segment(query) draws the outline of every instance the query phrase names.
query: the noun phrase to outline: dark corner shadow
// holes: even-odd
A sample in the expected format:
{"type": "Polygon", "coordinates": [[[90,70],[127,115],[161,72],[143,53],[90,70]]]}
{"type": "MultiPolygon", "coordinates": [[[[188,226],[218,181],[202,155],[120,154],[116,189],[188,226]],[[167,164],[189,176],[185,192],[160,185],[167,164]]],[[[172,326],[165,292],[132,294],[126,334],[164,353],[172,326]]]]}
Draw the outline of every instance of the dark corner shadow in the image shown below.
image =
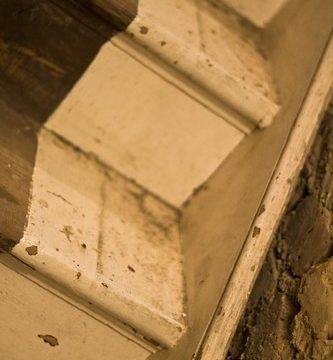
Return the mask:
{"type": "Polygon", "coordinates": [[[125,29],[135,17],[137,9],[137,0],[119,0],[118,3],[123,5],[118,13],[115,0],[107,0],[112,8],[117,20],[113,24],[105,22],[86,7],[92,2],[83,0],[9,0],[0,2],[0,247],[9,252],[23,236],[29,204],[31,182],[37,147],[37,135],[40,128],[62,101],[93,60],[101,47],[111,36],[125,29]],[[94,26],[103,27],[103,36],[94,30],[94,26]],[[124,5],[127,15],[120,21],[124,5]],[[126,7],[127,2],[131,7],[126,7]]]}

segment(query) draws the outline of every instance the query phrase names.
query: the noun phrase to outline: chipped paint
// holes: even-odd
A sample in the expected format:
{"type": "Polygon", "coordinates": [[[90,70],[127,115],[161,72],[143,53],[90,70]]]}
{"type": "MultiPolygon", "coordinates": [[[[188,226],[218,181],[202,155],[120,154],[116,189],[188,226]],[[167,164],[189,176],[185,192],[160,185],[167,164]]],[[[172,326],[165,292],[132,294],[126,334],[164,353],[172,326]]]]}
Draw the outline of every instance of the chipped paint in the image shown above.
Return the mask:
{"type": "Polygon", "coordinates": [[[38,254],[38,247],[36,245],[32,245],[27,247],[26,246],[25,250],[28,254],[30,256],[34,256],[38,254]]]}
{"type": "Polygon", "coordinates": [[[253,229],[252,236],[254,238],[258,237],[261,231],[260,227],[255,226],[253,229]]]}
{"type": "Polygon", "coordinates": [[[163,344],[172,345],[181,337],[186,328],[184,318],[184,288],[182,262],[178,224],[179,214],[177,210],[165,204],[145,190],[71,146],[46,129],[39,134],[39,143],[32,184],[32,198],[27,226],[22,240],[13,250],[13,254],[81,296],[91,299],[93,303],[118,319],[135,327],[138,331],[163,344]],[[27,247],[38,251],[27,253],[27,247]]]}
{"type": "MultiPolygon", "coordinates": [[[[279,104],[267,57],[259,45],[259,38],[254,27],[249,26],[245,28],[244,21],[226,8],[207,1],[188,1],[176,0],[161,2],[157,2],[153,0],[141,0],[138,5],[138,14],[126,30],[132,40],[150,52],[176,71],[179,78],[190,79],[191,83],[191,95],[210,108],[220,113],[222,119],[227,121],[248,133],[256,126],[265,127],[271,123],[279,110],[279,104]],[[232,108],[237,114],[226,115],[232,108]],[[213,98],[218,101],[218,106],[214,108],[213,98]],[[196,87],[200,87],[200,91],[195,91],[196,87]]],[[[115,44],[137,57],[136,46],[128,47],[121,36],[116,36],[111,40],[115,44]]],[[[185,81],[177,81],[174,76],[169,76],[169,80],[182,88],[186,92],[190,91],[184,85],[185,81]]],[[[150,66],[149,62],[144,52],[140,59],[150,66]]],[[[106,8],[103,4],[99,4],[101,8],[106,8]]]]}
{"type": "Polygon", "coordinates": [[[58,346],[59,344],[58,339],[52,335],[47,334],[45,335],[38,334],[38,337],[42,339],[44,342],[45,343],[49,344],[52,347],[58,346]]]}

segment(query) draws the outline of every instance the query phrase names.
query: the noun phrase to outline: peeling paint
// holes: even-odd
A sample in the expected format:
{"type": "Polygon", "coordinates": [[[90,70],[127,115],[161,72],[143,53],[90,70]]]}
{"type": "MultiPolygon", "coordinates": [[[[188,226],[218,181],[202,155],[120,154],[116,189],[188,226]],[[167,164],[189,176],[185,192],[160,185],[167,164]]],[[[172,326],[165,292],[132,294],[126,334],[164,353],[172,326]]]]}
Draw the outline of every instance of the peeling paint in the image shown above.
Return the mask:
{"type": "Polygon", "coordinates": [[[258,237],[261,231],[261,229],[259,227],[255,226],[253,230],[252,237],[254,238],[258,237]]]}
{"type": "Polygon", "coordinates": [[[147,34],[149,30],[150,29],[145,26],[140,26],[140,33],[143,34],[147,34]]]}
{"type": "Polygon", "coordinates": [[[25,248],[25,250],[30,256],[34,256],[38,254],[38,247],[36,245],[32,245],[30,246],[25,248]]]}
{"type": "Polygon", "coordinates": [[[55,337],[51,335],[44,335],[38,334],[38,337],[42,339],[44,342],[48,344],[52,347],[58,346],[59,344],[59,343],[56,337],[55,337]]]}
{"type": "Polygon", "coordinates": [[[261,216],[266,210],[265,204],[262,204],[259,209],[257,215],[257,217],[261,216]]]}

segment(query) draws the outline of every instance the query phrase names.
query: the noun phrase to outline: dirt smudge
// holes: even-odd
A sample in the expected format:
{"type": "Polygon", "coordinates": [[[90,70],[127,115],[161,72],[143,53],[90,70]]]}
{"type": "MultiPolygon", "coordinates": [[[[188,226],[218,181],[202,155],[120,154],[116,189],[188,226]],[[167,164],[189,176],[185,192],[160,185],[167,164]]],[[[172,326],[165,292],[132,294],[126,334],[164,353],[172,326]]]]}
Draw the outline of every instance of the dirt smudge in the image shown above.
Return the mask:
{"type": "Polygon", "coordinates": [[[65,225],[62,230],[59,231],[64,234],[69,242],[71,242],[71,236],[75,235],[74,234],[72,227],[69,225],[65,225]]]}

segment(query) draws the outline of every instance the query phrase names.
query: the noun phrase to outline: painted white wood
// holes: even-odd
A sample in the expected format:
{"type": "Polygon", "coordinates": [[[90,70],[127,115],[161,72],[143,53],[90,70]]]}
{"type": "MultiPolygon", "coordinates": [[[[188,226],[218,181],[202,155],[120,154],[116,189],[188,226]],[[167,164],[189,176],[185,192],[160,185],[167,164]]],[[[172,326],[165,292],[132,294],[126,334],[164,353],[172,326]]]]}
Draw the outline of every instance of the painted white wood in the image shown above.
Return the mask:
{"type": "Polygon", "coordinates": [[[86,152],[95,154],[101,161],[148,190],[175,207],[181,206],[198,186],[208,178],[244,137],[243,133],[227,123],[210,111],[108,42],[100,51],[90,67],[49,120],[46,126],[86,152]]]}
{"type": "Polygon", "coordinates": [[[223,292],[242,249],[252,223],[294,122],[316,71],[332,28],[333,13],[332,9],[333,3],[329,0],[311,0],[298,7],[293,7],[288,14],[284,13],[284,18],[279,21],[278,27],[271,28],[267,39],[273,52],[274,70],[284,91],[281,111],[272,125],[263,131],[256,131],[247,136],[194,197],[183,210],[181,223],[182,245],[184,253],[184,269],[187,283],[188,329],[178,346],[165,352],[154,355],[153,360],[180,360],[191,358],[193,354],[200,354],[200,345],[217,308],[223,292]]]}
{"type": "MultiPolygon", "coordinates": [[[[138,14],[134,20],[127,29],[127,33],[131,35],[132,39],[162,59],[172,68],[178,70],[182,75],[191,80],[219,101],[221,107],[229,107],[239,113],[257,126],[264,127],[271,123],[279,108],[266,60],[257,47],[256,37],[250,28],[245,30],[239,25],[239,20],[235,19],[232,14],[226,14],[221,10],[211,6],[208,2],[188,0],[157,1],[151,0],[140,0],[138,14]]],[[[113,37],[111,41],[120,46],[123,35],[113,37]]]]}
{"type": "Polygon", "coordinates": [[[205,360],[221,360],[225,358],[229,345],[245,306],[270,244],[274,232],[281,218],[296,179],[303,164],[323,114],[332,96],[333,88],[333,39],[328,46],[316,76],[284,150],[262,203],[265,207],[265,211],[258,215],[251,228],[240,257],[233,272],[232,276],[225,291],[213,322],[208,334],[201,358],[205,360]],[[254,238],[253,234],[254,228],[260,229],[259,233],[254,238]]]}
{"type": "MultiPolygon", "coordinates": [[[[199,1],[198,5],[197,16],[199,24],[200,36],[204,48],[202,50],[219,64],[229,73],[239,77],[248,86],[250,91],[259,93],[262,96],[266,97],[274,103],[278,102],[273,81],[270,76],[270,65],[269,60],[264,58],[260,51],[265,52],[259,32],[256,32],[249,27],[239,24],[240,19],[229,12],[219,11],[215,8],[211,7],[208,1],[199,1]]],[[[250,99],[246,98],[247,106],[251,106],[250,99]]]]}
{"type": "Polygon", "coordinates": [[[208,109],[216,115],[223,121],[225,121],[246,135],[249,134],[257,127],[255,123],[246,118],[237,111],[221,103],[221,101],[198,84],[193,82],[191,79],[182,74],[174,67],[172,67],[160,58],[150,51],[142,47],[139,43],[135,42],[125,33],[113,38],[112,44],[143,65],[163,79],[186,94],[207,109],[208,109]]]}
{"type": "Polygon", "coordinates": [[[23,269],[23,274],[19,274],[2,263],[4,254],[0,254],[0,346],[1,358],[5,360],[24,360],[28,359],[39,360],[92,360],[96,359],[101,360],[113,359],[122,360],[144,360],[152,353],[148,349],[130,339],[96,318],[53,293],[37,282],[33,282],[24,275],[28,271],[23,269]],[[51,339],[52,346],[39,336],[51,335],[57,340],[51,339]]]}
{"type": "MultiPolygon", "coordinates": [[[[248,44],[235,29],[234,19],[223,13],[215,13],[202,2],[200,12],[191,2],[169,2],[180,10],[179,14],[165,2],[165,13],[160,9],[143,23],[140,17],[133,24],[136,42],[122,36],[116,37],[103,47],[92,64],[50,119],[41,133],[32,190],[32,200],[25,236],[15,249],[14,254],[83,299],[93,302],[110,316],[137,329],[139,333],[172,348],[166,356],[173,360],[191,356],[204,333],[245,238],[244,234],[254,212],[248,209],[255,206],[267,182],[253,170],[270,172],[275,163],[276,154],[287,136],[281,129],[289,126],[307,85],[306,79],[311,75],[318,51],[312,51],[299,73],[288,66],[281,66],[274,70],[284,76],[296,72],[298,81],[283,94],[292,101],[291,111],[287,105],[277,127],[251,134],[249,141],[232,160],[230,155],[253,128],[239,130],[239,120],[231,126],[232,106],[237,114],[248,112],[248,118],[267,113],[266,124],[272,119],[276,103],[266,92],[271,90],[266,61],[253,49],[257,42],[252,32],[248,44]],[[225,65],[229,74],[211,73],[215,89],[207,91],[206,69],[214,68],[225,57],[229,61],[225,65]],[[204,182],[209,189],[191,209],[184,206],[194,190],[204,182]],[[191,33],[184,34],[186,27],[181,25],[187,15],[192,19],[195,38],[189,41],[191,33]],[[175,16],[175,28],[185,39],[185,44],[167,30],[167,21],[173,21],[175,16]],[[199,78],[182,83],[187,70],[192,71],[199,78]],[[250,87],[243,87],[240,74],[248,75],[250,87]],[[226,92],[230,98],[219,99],[216,89],[226,92]],[[187,299],[184,293],[183,270],[186,269],[187,299]],[[175,40],[176,48],[171,46],[165,56],[161,51],[175,40]],[[273,101],[274,109],[262,99],[261,94],[273,101]],[[215,40],[214,27],[219,37],[226,37],[226,42],[215,40]],[[194,83],[203,87],[196,97],[194,83]],[[142,45],[148,47],[150,55],[138,48],[142,45]],[[237,76],[236,86],[230,79],[235,72],[237,76]],[[255,84],[256,79],[262,80],[262,87],[255,84]],[[178,74],[173,77],[165,74],[173,71],[178,74]],[[255,74],[251,75],[250,67],[254,66],[255,74]],[[210,96],[206,104],[201,98],[210,96]],[[156,14],[161,18],[154,24],[156,14]],[[220,115],[229,113],[228,119],[220,115]],[[191,322],[187,327],[187,316],[191,322]],[[234,197],[240,201],[235,204],[234,197]]],[[[325,35],[310,32],[306,37],[322,39],[325,35]]],[[[157,2],[147,2],[147,9],[153,9],[157,2]]],[[[280,51],[282,40],[277,47],[280,51]]]]}
{"type": "Polygon", "coordinates": [[[184,291],[182,261],[178,225],[178,212],[160,201],[141,188],[111,170],[105,168],[62,141],[46,129],[39,134],[38,148],[32,183],[31,200],[25,233],[19,244],[13,250],[13,254],[32,266],[41,273],[56,281],[85,299],[89,300],[115,318],[134,328],[140,333],[165,345],[171,346],[180,338],[185,330],[184,307],[185,296],[184,291]]]}

